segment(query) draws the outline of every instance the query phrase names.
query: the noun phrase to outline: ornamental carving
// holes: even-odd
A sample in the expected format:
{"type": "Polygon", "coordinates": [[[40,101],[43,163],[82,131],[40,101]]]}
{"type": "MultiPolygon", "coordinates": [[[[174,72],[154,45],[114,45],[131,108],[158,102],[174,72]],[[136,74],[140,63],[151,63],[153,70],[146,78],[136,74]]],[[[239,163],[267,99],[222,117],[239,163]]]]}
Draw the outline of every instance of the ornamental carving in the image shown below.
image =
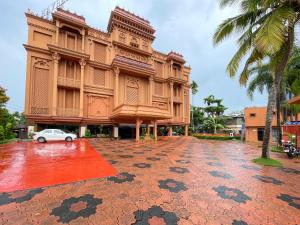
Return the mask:
{"type": "Polygon", "coordinates": [[[109,39],[108,35],[100,32],[89,30],[88,33],[89,36],[99,39],[103,40],[108,41],[109,39]]]}
{"type": "Polygon", "coordinates": [[[139,80],[138,79],[130,78],[132,77],[127,77],[127,87],[138,88],[139,88],[139,80]]]}
{"type": "Polygon", "coordinates": [[[49,70],[50,68],[50,60],[40,58],[36,57],[34,57],[33,60],[33,67],[35,68],[39,68],[49,70]]]}
{"type": "Polygon", "coordinates": [[[45,27],[32,23],[28,22],[28,25],[31,26],[41,29],[52,32],[53,33],[57,32],[56,31],[52,29],[45,27]]]}
{"type": "Polygon", "coordinates": [[[123,49],[117,48],[116,50],[116,54],[120,56],[121,56],[137,61],[145,63],[148,63],[149,59],[148,57],[142,56],[135,53],[130,52],[123,49]]]}

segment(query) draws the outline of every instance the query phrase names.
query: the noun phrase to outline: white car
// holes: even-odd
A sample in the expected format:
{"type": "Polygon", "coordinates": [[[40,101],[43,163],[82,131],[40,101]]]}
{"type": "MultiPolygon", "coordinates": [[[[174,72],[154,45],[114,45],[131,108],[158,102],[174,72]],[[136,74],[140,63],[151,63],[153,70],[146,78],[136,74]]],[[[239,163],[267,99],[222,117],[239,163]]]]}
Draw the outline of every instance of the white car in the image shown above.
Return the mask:
{"type": "Polygon", "coordinates": [[[33,139],[39,142],[39,143],[43,143],[48,141],[57,140],[64,140],[68,142],[70,142],[78,138],[76,134],[69,133],[65,133],[64,131],[57,129],[46,129],[36,133],[33,137],[33,139]]]}

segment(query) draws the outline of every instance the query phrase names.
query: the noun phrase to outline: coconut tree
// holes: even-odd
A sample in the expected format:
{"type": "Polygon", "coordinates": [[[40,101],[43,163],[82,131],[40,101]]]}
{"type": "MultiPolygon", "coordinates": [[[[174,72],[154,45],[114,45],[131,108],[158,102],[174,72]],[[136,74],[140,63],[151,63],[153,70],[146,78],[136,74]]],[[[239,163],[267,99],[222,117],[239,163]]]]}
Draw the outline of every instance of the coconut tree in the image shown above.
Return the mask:
{"type": "Polygon", "coordinates": [[[193,82],[190,85],[190,86],[192,93],[192,105],[191,110],[192,108],[191,112],[192,111],[191,115],[192,119],[192,129],[194,133],[194,105],[193,107],[194,103],[193,104],[194,100],[194,96],[198,93],[198,85],[195,81],[191,81],[193,82]]]}
{"type": "Polygon", "coordinates": [[[269,69],[273,77],[273,81],[269,93],[264,136],[262,148],[262,158],[269,158],[269,145],[271,129],[271,125],[277,92],[280,90],[282,75],[285,69],[294,45],[294,30],[296,25],[299,21],[300,2],[296,0],[219,0],[221,7],[237,4],[240,8],[240,14],[234,17],[228,19],[219,25],[214,35],[214,44],[220,43],[234,33],[239,34],[238,42],[239,48],[227,66],[227,71],[232,78],[236,75],[243,58],[247,57],[246,61],[240,74],[239,79],[241,85],[246,85],[250,74],[250,70],[253,65],[260,64],[267,58],[270,62],[269,69]]]}
{"type": "MultiPolygon", "coordinates": [[[[277,92],[276,99],[276,111],[281,112],[284,116],[284,108],[289,107],[289,106],[285,104],[286,96],[287,91],[294,93],[292,94],[297,94],[295,91],[295,87],[300,86],[300,49],[297,47],[295,47],[285,70],[281,84],[280,91],[277,92]]],[[[273,82],[273,78],[271,73],[269,69],[271,65],[267,64],[262,64],[264,65],[259,65],[250,69],[249,74],[254,78],[250,80],[247,85],[247,92],[248,96],[252,99],[255,91],[259,91],[261,94],[265,91],[269,92],[271,88],[273,82]]],[[[281,143],[282,136],[281,123],[281,118],[280,113],[277,113],[277,123],[278,141],[279,146],[281,143]]],[[[295,111],[293,107],[291,110],[295,111]]]]}

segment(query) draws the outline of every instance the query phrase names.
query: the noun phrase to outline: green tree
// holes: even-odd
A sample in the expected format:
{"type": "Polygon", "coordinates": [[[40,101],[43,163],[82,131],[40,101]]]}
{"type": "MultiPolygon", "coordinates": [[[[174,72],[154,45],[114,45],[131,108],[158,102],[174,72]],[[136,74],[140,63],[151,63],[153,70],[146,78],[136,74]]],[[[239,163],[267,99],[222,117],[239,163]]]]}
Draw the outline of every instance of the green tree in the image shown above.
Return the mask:
{"type": "Polygon", "coordinates": [[[194,116],[193,119],[196,133],[197,131],[198,133],[201,129],[202,131],[202,127],[204,119],[205,118],[204,115],[205,114],[203,108],[201,107],[193,107],[192,111],[193,111],[194,116]]]}
{"type": "MultiPolygon", "coordinates": [[[[285,104],[285,100],[286,92],[289,91],[298,96],[297,92],[297,86],[300,90],[300,49],[297,47],[295,47],[285,70],[281,84],[280,90],[276,96],[276,112],[282,112],[283,115],[285,115],[285,109],[289,107],[289,110],[297,115],[298,111],[298,106],[290,106],[287,104],[285,104]]],[[[270,91],[272,84],[274,80],[271,73],[269,69],[271,65],[267,64],[262,64],[264,65],[259,65],[254,67],[249,70],[249,77],[254,76],[253,79],[248,82],[247,92],[249,97],[253,100],[253,93],[257,90],[262,94],[265,89],[268,93],[270,91]]],[[[278,141],[279,146],[281,143],[282,136],[281,125],[281,118],[279,113],[277,113],[277,121],[278,141]]]]}
{"type": "Polygon", "coordinates": [[[192,109],[191,115],[192,121],[192,129],[194,133],[194,126],[195,128],[194,121],[194,113],[193,109],[195,108],[193,108],[194,102],[194,97],[198,92],[198,84],[194,81],[192,81],[191,85],[190,83],[190,88],[192,92],[192,105],[191,109],[192,109]]]}
{"type": "Polygon", "coordinates": [[[224,111],[227,109],[222,103],[223,100],[221,99],[216,99],[212,94],[204,99],[204,102],[207,106],[202,109],[210,116],[215,117],[217,117],[223,115],[224,111]]]}
{"type": "Polygon", "coordinates": [[[234,3],[239,5],[241,13],[234,17],[225,20],[217,29],[214,36],[214,43],[218,44],[235,32],[241,35],[238,39],[239,48],[237,52],[229,63],[227,69],[228,72],[231,77],[235,76],[241,62],[244,57],[248,56],[243,69],[240,75],[240,84],[245,85],[249,77],[249,69],[253,64],[260,63],[267,57],[270,59],[270,70],[273,77],[274,81],[269,92],[264,138],[262,148],[262,158],[269,158],[269,144],[273,111],[277,94],[280,89],[282,76],[293,48],[295,36],[295,27],[299,20],[300,2],[297,0],[219,0],[221,6],[232,6],[234,3]]]}
{"type": "Polygon", "coordinates": [[[220,117],[218,117],[208,116],[208,117],[204,119],[203,125],[204,129],[209,130],[207,131],[211,131],[215,134],[217,134],[217,130],[220,129],[224,129],[225,127],[223,122],[220,117]]]}
{"type": "Polygon", "coordinates": [[[9,98],[6,94],[6,89],[4,89],[4,88],[0,86],[0,108],[1,108],[5,107],[6,103],[9,101],[9,98]]]}

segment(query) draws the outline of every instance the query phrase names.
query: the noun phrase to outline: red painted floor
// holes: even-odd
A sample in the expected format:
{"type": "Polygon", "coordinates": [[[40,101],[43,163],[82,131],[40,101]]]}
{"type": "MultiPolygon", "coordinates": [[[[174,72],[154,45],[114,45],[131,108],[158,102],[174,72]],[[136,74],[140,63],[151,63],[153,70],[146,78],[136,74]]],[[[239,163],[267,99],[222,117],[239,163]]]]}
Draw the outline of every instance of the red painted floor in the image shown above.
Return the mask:
{"type": "Polygon", "coordinates": [[[99,178],[116,175],[117,171],[85,140],[78,140],[71,143],[61,142],[51,142],[43,144],[33,142],[23,143],[12,143],[0,146],[0,192],[9,192],[18,190],[22,190],[54,185],[67,183],[95,178],[99,178]]]}

